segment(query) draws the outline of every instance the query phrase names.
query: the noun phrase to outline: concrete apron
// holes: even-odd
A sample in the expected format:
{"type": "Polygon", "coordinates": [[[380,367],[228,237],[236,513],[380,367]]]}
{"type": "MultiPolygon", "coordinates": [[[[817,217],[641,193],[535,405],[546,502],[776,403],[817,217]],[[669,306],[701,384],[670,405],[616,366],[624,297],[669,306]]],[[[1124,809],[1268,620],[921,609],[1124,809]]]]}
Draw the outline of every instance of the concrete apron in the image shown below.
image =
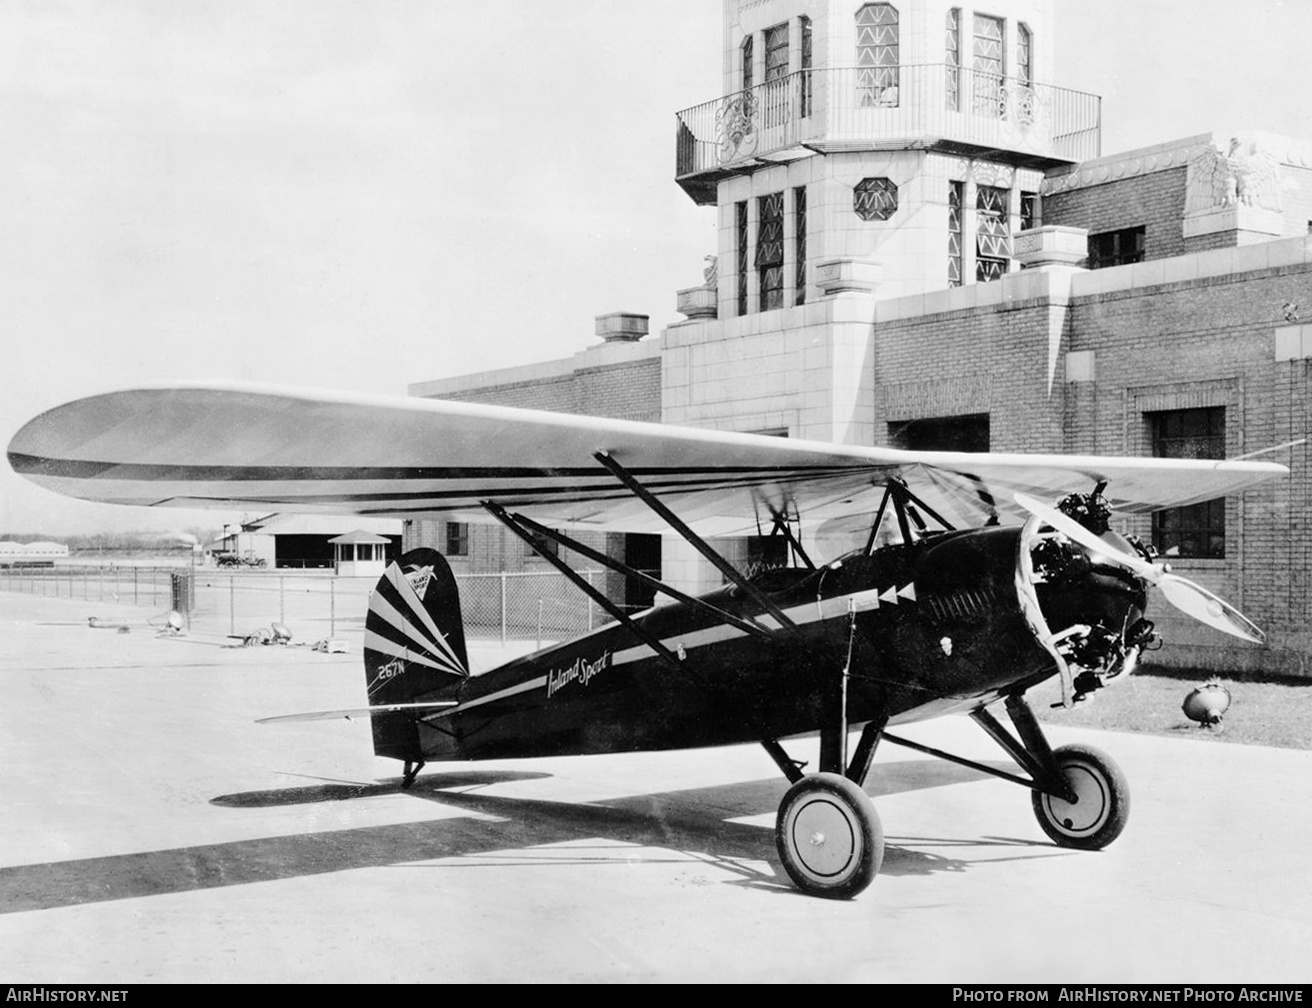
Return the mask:
{"type": "MultiPolygon", "coordinates": [[[[1084,853],[1053,847],[1033,819],[1026,790],[892,745],[881,750],[869,783],[889,843],[880,879],[850,903],[802,897],[789,886],[774,858],[772,826],[784,782],[760,747],[433,766],[408,793],[397,787],[399,764],[373,758],[366,722],[254,725],[264,715],[361,704],[360,639],[348,636],[348,654],[323,654],[302,646],[240,648],[220,637],[157,638],[144,610],[0,593],[0,790],[0,959],[7,982],[438,981],[806,981],[1292,983],[1311,979],[1312,901],[1303,846],[1312,829],[1312,752],[1052,727],[1053,743],[1090,742],[1113,754],[1129,777],[1134,805],[1126,833],[1106,852],[1084,853]],[[127,622],[130,633],[88,627],[89,615],[127,622]]],[[[909,738],[1001,766],[1007,757],[966,718],[951,718],[904,729],[909,738]]],[[[798,755],[814,760],[814,739],[792,744],[798,755]]],[[[476,660],[492,665],[497,655],[476,647],[476,660]]]]}

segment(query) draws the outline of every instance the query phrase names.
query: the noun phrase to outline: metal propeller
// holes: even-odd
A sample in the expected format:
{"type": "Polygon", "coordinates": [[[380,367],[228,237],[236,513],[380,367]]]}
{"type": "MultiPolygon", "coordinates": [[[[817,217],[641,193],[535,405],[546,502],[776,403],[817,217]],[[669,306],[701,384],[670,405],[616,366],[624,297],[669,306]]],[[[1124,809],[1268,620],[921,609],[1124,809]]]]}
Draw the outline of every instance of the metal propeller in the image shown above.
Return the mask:
{"type": "Polygon", "coordinates": [[[1167,571],[1149,562],[1140,556],[1127,553],[1100,537],[1057,509],[1023,493],[1015,493],[1015,499],[1020,506],[1066,537],[1127,570],[1160,589],[1165,598],[1178,610],[1211,627],[1252,643],[1263,643],[1264,633],[1240,612],[1212,592],[1190,580],[1167,571]]]}

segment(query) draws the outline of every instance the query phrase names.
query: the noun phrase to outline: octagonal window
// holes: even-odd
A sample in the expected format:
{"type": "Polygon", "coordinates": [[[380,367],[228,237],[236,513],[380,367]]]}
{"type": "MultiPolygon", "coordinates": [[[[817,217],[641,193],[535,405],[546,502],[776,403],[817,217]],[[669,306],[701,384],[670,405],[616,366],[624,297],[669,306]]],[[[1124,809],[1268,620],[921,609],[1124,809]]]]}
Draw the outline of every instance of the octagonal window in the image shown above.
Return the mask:
{"type": "Polygon", "coordinates": [[[898,188],[888,177],[864,178],[854,187],[854,212],[862,219],[868,221],[890,219],[897,210],[898,202],[898,188]]]}

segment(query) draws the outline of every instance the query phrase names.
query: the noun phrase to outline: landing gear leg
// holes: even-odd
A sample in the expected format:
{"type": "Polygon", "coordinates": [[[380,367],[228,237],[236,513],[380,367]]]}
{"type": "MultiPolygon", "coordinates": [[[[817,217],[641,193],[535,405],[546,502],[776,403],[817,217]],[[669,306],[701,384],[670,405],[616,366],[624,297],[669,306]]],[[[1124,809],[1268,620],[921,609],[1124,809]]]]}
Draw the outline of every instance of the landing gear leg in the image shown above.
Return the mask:
{"type": "Polygon", "coordinates": [[[1057,748],[1052,754],[1057,768],[1074,797],[1072,801],[1040,790],[1032,793],[1033,808],[1040,826],[1053,841],[1062,846],[1088,850],[1100,850],[1115,840],[1125,827],[1128,818],[1130,799],[1127,781],[1117,764],[1106,754],[1091,746],[1070,745],[1057,748]]]}
{"type": "Polygon", "coordinates": [[[806,894],[842,900],[857,895],[870,885],[881,867],[884,851],[883,829],[872,801],[861,787],[883,729],[883,722],[867,724],[851,766],[846,766],[846,674],[841,680],[820,739],[820,773],[802,775],[798,765],[786,757],[778,743],[767,739],[766,748],[792,783],[780,805],[776,821],[776,845],[782,866],[795,885],[806,894]]]}
{"type": "Polygon", "coordinates": [[[402,789],[410,789],[413,785],[417,776],[426,764],[421,760],[413,763],[407,759],[404,764],[403,775],[401,785],[402,789]]]}
{"type": "MultiPolygon", "coordinates": [[[[1120,835],[1128,820],[1130,801],[1128,782],[1120,768],[1110,756],[1092,746],[1072,745],[1051,749],[1029,706],[1021,696],[1011,696],[1006,703],[1008,712],[1024,744],[1018,761],[1030,771],[1035,783],[1032,795],[1033,810],[1041,828],[1057,845],[1086,850],[1097,850],[1106,847],[1120,835]]],[[[976,717],[992,735],[996,729],[987,725],[988,717],[976,717]]]]}

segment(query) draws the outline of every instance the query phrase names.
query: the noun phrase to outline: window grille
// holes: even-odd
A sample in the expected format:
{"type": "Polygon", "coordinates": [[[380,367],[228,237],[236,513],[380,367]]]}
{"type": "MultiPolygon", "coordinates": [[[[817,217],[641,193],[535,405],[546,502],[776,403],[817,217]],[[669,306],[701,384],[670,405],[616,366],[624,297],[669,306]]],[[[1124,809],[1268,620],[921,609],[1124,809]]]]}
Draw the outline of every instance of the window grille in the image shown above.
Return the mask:
{"type": "MultiPolygon", "coordinates": [[[[1161,555],[1184,558],[1225,558],[1225,498],[1218,498],[1196,504],[1154,512],[1152,518],[1153,544],[1161,555]]],[[[1146,413],[1154,457],[1221,459],[1225,457],[1225,406],[1146,413]]]]}
{"type": "Polygon", "coordinates": [[[784,254],[783,216],[783,193],[779,192],[758,198],[758,231],[755,262],[759,277],[760,311],[767,311],[783,307],[783,276],[784,254]]]}
{"type": "Polygon", "coordinates": [[[1010,190],[982,185],[977,187],[976,212],[976,281],[986,281],[998,279],[1007,272],[1011,253],[1009,219],[1009,205],[1010,190]]]}
{"type": "Polygon", "coordinates": [[[862,5],[856,15],[858,105],[862,107],[896,107],[899,103],[898,89],[900,56],[900,36],[899,15],[897,9],[887,2],[862,5]]]}

